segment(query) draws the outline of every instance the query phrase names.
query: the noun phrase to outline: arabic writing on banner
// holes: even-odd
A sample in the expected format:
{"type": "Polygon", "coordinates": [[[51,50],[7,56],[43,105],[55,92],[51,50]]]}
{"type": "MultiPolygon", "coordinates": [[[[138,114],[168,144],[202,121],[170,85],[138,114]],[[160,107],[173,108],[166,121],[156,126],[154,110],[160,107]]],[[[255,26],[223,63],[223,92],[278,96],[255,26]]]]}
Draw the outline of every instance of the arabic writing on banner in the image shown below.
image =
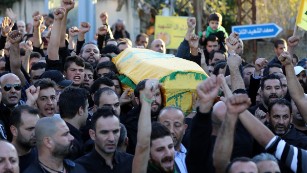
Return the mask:
{"type": "Polygon", "coordinates": [[[298,26],[303,29],[306,30],[307,30],[307,0],[301,0],[301,2],[298,13],[296,21],[297,25],[298,26]]]}
{"type": "Polygon", "coordinates": [[[239,33],[241,39],[243,40],[258,39],[263,38],[267,38],[276,37],[282,30],[283,29],[274,23],[265,23],[267,24],[263,24],[245,25],[233,26],[232,28],[232,32],[236,32],[239,33]]]}
{"type": "Polygon", "coordinates": [[[177,49],[184,38],[188,27],[187,26],[187,17],[183,17],[165,16],[156,16],[155,27],[155,39],[159,38],[163,40],[165,42],[167,50],[168,49],[177,49]]]}

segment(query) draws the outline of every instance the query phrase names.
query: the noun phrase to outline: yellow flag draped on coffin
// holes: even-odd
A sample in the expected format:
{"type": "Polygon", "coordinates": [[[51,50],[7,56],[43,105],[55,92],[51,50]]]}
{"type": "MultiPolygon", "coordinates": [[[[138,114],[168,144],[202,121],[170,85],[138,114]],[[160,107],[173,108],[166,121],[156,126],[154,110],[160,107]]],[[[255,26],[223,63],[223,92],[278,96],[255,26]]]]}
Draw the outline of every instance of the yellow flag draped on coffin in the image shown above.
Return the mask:
{"type": "Polygon", "coordinates": [[[112,60],[115,64],[120,74],[119,77],[122,83],[124,88],[128,87],[134,89],[137,84],[143,79],[154,78],[158,79],[162,85],[163,89],[162,89],[164,101],[165,106],[176,106],[180,107],[186,113],[191,112],[192,102],[192,93],[195,93],[197,85],[203,80],[207,78],[207,75],[201,67],[197,64],[191,61],[190,61],[176,57],[170,54],[164,54],[146,49],[128,48],[116,57],[115,56],[112,60]]]}

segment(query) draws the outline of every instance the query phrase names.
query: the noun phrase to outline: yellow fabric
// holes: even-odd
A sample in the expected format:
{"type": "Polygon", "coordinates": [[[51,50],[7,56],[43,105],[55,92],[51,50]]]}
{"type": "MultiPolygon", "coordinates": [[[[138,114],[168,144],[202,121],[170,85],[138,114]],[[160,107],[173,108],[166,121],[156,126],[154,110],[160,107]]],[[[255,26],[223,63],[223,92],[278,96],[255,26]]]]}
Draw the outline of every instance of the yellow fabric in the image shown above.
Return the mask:
{"type": "Polygon", "coordinates": [[[300,4],[298,13],[296,22],[297,26],[301,27],[302,29],[307,30],[307,0],[301,0],[301,4],[300,4]]]}
{"type": "MultiPolygon", "coordinates": [[[[192,93],[195,93],[197,85],[203,80],[207,78],[207,76],[201,67],[194,62],[175,57],[174,55],[160,53],[145,49],[129,48],[124,51],[116,57],[112,59],[118,69],[119,73],[130,79],[135,85],[144,79],[153,78],[159,79],[162,85],[163,89],[164,102],[166,106],[172,105],[181,107],[182,110],[187,113],[191,110],[192,100],[192,93]]],[[[121,80],[125,88],[129,86],[134,90],[129,82],[121,80]]]]}

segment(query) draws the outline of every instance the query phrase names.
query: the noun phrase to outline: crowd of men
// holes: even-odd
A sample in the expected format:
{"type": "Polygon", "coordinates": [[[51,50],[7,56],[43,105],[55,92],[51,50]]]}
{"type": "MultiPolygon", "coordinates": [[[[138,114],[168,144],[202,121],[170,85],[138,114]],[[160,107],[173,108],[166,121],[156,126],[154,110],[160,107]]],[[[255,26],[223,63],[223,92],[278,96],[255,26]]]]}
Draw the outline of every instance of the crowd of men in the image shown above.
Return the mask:
{"type": "MultiPolygon", "coordinates": [[[[129,89],[123,90],[117,68],[111,59],[127,48],[134,47],[147,50],[150,38],[144,33],[137,35],[134,45],[130,39],[129,32],[125,30],[124,24],[120,20],[113,28],[108,25],[108,15],[105,11],[100,14],[101,23],[97,31],[96,41],[85,43],[85,34],[92,28],[89,23],[83,22],[77,27],[66,28],[68,12],[73,9],[75,4],[74,0],[61,0],[61,7],[55,9],[53,13],[45,16],[36,11],[33,15],[33,22],[27,28],[25,22],[15,20],[18,18],[11,9],[7,9],[7,15],[1,23],[0,49],[2,53],[0,60],[0,97],[0,172],[51,173],[139,172],[160,173],[186,173],[203,172],[230,173],[307,172],[307,125],[307,102],[306,59],[300,60],[294,53],[299,41],[295,34],[287,40],[277,38],[274,43],[275,57],[269,62],[267,58],[259,58],[252,64],[243,61],[243,42],[236,33],[227,34],[221,25],[223,17],[217,13],[210,14],[207,29],[200,38],[195,33],[196,21],[194,17],[188,17],[187,22],[188,29],[184,39],[178,48],[176,57],[197,63],[210,76],[198,85],[192,111],[186,116],[179,106],[164,106],[162,85],[155,79],[141,79],[132,93],[129,89]]],[[[148,49],[166,54],[165,42],[160,39],[154,39],[148,49]]]]}

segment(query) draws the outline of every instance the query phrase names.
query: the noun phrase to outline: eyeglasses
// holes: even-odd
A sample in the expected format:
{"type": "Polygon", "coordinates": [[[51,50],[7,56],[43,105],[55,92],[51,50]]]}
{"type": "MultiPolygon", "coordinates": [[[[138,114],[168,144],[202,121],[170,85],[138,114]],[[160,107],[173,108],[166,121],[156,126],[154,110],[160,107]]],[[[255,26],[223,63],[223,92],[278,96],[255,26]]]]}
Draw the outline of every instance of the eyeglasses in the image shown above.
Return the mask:
{"type": "Polygon", "coordinates": [[[7,84],[2,88],[6,91],[10,91],[12,88],[12,86],[15,90],[20,91],[21,89],[21,85],[19,84],[7,84]]]}

